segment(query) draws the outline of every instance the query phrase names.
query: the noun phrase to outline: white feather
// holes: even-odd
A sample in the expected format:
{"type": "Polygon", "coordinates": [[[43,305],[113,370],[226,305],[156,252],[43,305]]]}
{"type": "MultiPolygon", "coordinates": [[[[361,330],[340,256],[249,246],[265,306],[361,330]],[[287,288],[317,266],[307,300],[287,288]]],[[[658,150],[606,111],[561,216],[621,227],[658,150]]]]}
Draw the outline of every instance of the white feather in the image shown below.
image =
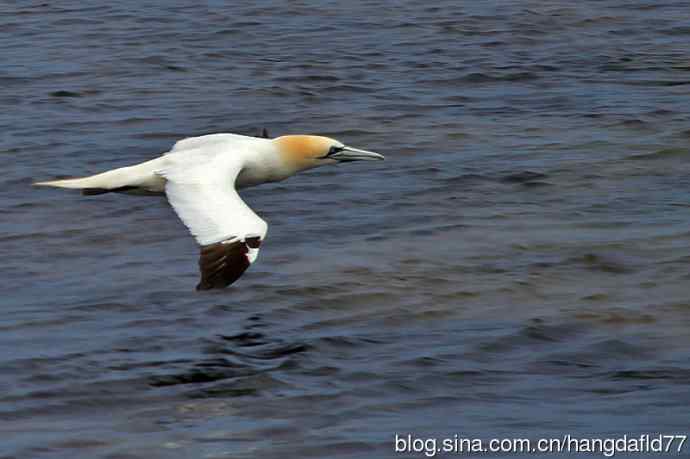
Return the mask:
{"type": "Polygon", "coordinates": [[[229,134],[221,134],[188,139],[178,142],[170,153],[166,154],[161,168],[155,172],[166,179],[165,191],[171,205],[200,245],[205,245],[226,241],[258,236],[263,240],[267,231],[267,224],[250,209],[242,200],[235,189],[235,180],[245,164],[247,145],[240,140],[246,138],[229,134]]]}
{"type": "Polygon", "coordinates": [[[248,143],[247,140],[254,140],[255,138],[229,133],[217,133],[215,134],[209,134],[201,136],[185,138],[176,142],[170,151],[170,153],[183,150],[196,149],[207,147],[219,146],[217,144],[223,144],[228,147],[232,148],[241,146],[248,143]]]}

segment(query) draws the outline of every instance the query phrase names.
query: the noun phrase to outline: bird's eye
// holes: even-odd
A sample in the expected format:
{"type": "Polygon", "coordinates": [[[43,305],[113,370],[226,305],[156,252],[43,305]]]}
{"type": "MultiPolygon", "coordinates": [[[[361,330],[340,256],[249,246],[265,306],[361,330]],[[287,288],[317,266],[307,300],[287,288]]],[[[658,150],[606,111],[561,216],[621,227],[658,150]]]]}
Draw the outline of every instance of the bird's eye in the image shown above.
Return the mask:
{"type": "Polygon", "coordinates": [[[331,146],[326,156],[330,156],[335,154],[344,150],[344,147],[338,146],[331,146]]]}

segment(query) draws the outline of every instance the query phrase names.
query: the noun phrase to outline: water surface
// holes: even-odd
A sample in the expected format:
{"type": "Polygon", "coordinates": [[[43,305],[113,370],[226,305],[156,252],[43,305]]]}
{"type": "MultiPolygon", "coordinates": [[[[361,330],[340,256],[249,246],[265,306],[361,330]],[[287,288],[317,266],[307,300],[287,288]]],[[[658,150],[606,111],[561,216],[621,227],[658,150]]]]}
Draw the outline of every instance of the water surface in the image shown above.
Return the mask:
{"type": "Polygon", "coordinates": [[[395,457],[393,435],[507,437],[592,436],[661,432],[687,434],[690,373],[690,216],[688,2],[623,1],[597,2],[381,2],[204,2],[119,2],[89,6],[75,0],[51,3],[17,0],[0,5],[0,157],[4,158],[0,186],[0,417],[0,456],[13,458],[290,457],[395,457]],[[93,173],[154,158],[182,137],[222,131],[256,134],[265,126],[273,136],[289,133],[319,133],[387,155],[387,161],[317,169],[284,182],[245,191],[244,198],[270,225],[259,261],[234,287],[221,291],[195,293],[197,246],[163,199],[109,195],[87,198],[66,191],[30,188],[33,180],[93,173]]]}

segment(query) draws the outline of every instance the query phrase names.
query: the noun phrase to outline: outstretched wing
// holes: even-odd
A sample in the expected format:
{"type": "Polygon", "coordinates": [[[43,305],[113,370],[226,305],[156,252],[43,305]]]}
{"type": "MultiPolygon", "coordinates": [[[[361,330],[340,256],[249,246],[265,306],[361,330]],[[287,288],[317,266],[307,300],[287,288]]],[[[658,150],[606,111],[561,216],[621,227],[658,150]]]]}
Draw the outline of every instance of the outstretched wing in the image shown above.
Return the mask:
{"type": "Polygon", "coordinates": [[[234,183],[242,167],[241,156],[214,151],[207,146],[197,151],[192,149],[166,154],[164,166],[157,173],[166,179],[165,192],[170,203],[177,214],[201,246],[199,264],[201,276],[197,289],[202,290],[225,287],[237,280],[256,258],[262,241],[267,233],[267,224],[244,203],[235,189],[234,183]]]}

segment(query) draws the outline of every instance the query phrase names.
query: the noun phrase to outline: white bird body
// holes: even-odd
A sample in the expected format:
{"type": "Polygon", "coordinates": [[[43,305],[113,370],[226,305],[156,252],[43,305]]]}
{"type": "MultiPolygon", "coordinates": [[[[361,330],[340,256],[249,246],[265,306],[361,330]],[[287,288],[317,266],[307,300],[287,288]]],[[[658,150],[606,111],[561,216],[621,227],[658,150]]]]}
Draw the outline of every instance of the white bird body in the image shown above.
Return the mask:
{"type": "Polygon", "coordinates": [[[83,178],[40,182],[35,185],[80,189],[88,195],[116,192],[144,195],[165,193],[175,211],[201,246],[200,266],[202,277],[197,289],[222,288],[234,282],[256,259],[260,246],[266,235],[268,225],[243,202],[236,190],[269,182],[284,180],[299,171],[322,165],[345,161],[383,159],[382,155],[348,147],[332,139],[316,136],[286,136],[270,139],[222,133],[184,139],[177,142],[170,151],[155,159],[132,166],[125,167],[83,178]]]}
{"type": "Polygon", "coordinates": [[[200,161],[207,161],[217,155],[230,156],[230,151],[234,160],[238,160],[242,164],[240,173],[235,182],[235,187],[239,189],[264,183],[284,180],[295,173],[284,160],[276,143],[269,139],[231,134],[211,134],[205,136],[189,138],[179,141],[173,146],[172,150],[161,158],[173,160],[181,159],[177,154],[182,154],[186,157],[194,156],[200,161]]]}

